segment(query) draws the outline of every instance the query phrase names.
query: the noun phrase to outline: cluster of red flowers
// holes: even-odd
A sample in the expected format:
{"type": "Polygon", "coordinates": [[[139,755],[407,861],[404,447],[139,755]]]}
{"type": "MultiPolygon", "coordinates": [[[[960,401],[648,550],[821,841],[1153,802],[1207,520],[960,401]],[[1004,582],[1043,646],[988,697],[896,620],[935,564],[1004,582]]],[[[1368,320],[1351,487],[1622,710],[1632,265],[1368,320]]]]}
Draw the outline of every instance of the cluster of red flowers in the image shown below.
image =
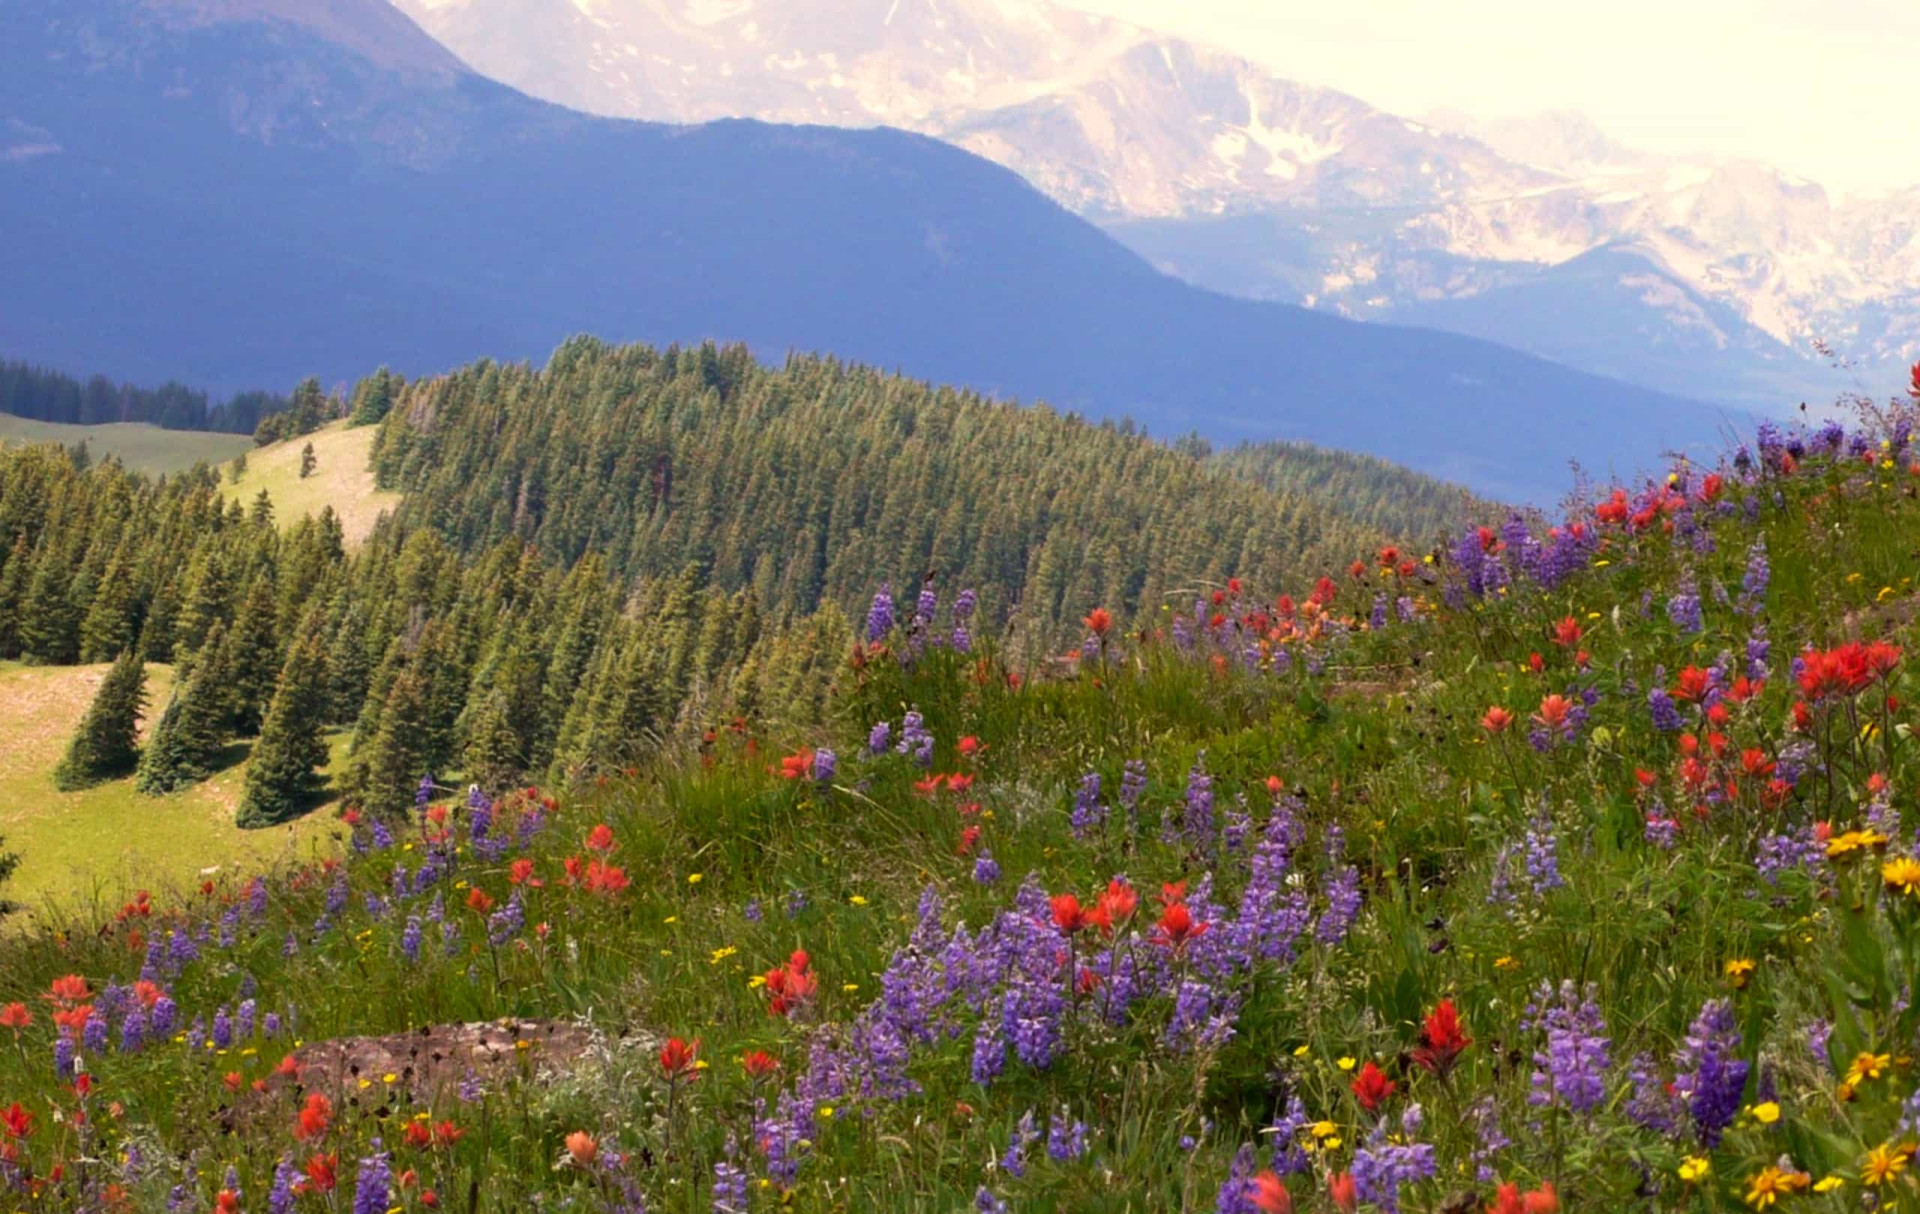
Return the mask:
{"type": "Polygon", "coordinates": [[[763,978],[764,988],[768,994],[770,1014],[781,1017],[791,1017],[794,1012],[811,1001],[817,992],[817,976],[811,971],[809,955],[803,950],[794,950],[786,964],[768,971],[763,978]]]}
{"type": "Polygon", "coordinates": [[[1891,673],[1902,658],[1902,649],[1889,643],[1876,641],[1871,643],[1851,642],[1825,651],[1809,649],[1801,655],[1801,670],[1797,678],[1801,692],[1811,702],[1842,695],[1855,695],[1891,673]]]}

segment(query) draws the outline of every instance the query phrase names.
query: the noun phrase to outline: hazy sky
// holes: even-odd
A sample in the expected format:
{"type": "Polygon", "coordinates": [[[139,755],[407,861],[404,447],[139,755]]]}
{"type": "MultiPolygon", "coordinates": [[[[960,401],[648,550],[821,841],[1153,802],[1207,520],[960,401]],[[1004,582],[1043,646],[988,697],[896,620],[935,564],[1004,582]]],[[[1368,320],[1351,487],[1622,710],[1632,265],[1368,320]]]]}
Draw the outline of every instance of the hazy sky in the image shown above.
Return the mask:
{"type": "Polygon", "coordinates": [[[1294,78],[1338,87],[1394,112],[1417,113],[1443,105],[1485,117],[1570,107],[1587,113],[1621,141],[1653,151],[1714,151],[1763,159],[1839,190],[1869,190],[1920,183],[1920,79],[1913,53],[1920,40],[1920,0],[1515,0],[1068,0],[1076,6],[1235,49],[1294,78]]]}

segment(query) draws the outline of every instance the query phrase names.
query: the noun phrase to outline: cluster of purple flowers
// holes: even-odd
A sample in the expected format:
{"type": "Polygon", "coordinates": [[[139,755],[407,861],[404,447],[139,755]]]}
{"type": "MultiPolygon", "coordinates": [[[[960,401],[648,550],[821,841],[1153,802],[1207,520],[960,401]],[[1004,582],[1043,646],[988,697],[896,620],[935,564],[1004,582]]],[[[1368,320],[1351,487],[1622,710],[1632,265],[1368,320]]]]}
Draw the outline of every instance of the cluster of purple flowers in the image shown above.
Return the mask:
{"type": "Polygon", "coordinates": [[[1597,987],[1590,983],[1583,991],[1567,979],[1556,989],[1544,981],[1523,1014],[1523,1031],[1540,1033],[1541,1041],[1533,1056],[1534,1065],[1529,1103],[1541,1107],[1559,1106],[1584,1115],[1599,1106],[1605,1095],[1605,1079],[1610,1063],[1610,1041],[1603,1016],[1597,1002],[1597,987]]]}

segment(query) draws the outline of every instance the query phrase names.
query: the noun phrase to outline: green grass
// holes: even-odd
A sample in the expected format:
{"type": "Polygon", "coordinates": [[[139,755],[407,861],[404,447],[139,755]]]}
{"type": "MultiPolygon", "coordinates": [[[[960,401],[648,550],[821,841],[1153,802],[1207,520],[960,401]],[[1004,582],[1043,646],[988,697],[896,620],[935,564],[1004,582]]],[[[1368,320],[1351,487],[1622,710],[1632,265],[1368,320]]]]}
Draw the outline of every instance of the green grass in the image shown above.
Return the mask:
{"type": "MultiPolygon", "coordinates": [[[[0,833],[23,864],[4,892],[36,913],[87,913],[98,905],[117,905],[128,890],[145,886],[157,890],[184,887],[207,876],[265,867],[330,848],[334,816],[323,808],[288,826],[245,832],[232,825],[243,782],[245,744],[232,748],[234,761],[206,782],[161,799],[140,796],[129,777],[72,793],[55,790],[50,774],[109,666],[29,667],[0,662],[0,737],[8,741],[0,756],[0,833]]],[[[148,667],[149,705],[163,705],[172,678],[171,667],[156,664],[148,667]]],[[[336,752],[345,742],[342,734],[334,739],[336,752]]]]}
{"type": "Polygon", "coordinates": [[[246,470],[237,483],[223,475],[222,484],[225,495],[249,504],[264,489],[275,506],[275,517],[284,525],[331,506],[340,519],[349,546],[365,538],[382,512],[397,507],[401,495],[377,489],[367,461],[378,426],[348,428],[343,420],[307,436],[249,450],[246,470]],[[317,461],[313,474],[303,479],[299,474],[302,450],[311,441],[317,461]]]}
{"type": "Polygon", "coordinates": [[[0,443],[17,444],[58,443],[69,446],[85,440],[95,459],[116,456],[130,469],[156,474],[179,472],[203,461],[211,464],[226,461],[253,445],[248,436],[199,431],[168,430],[142,423],[123,423],[83,426],[37,421],[0,413],[0,443]]]}

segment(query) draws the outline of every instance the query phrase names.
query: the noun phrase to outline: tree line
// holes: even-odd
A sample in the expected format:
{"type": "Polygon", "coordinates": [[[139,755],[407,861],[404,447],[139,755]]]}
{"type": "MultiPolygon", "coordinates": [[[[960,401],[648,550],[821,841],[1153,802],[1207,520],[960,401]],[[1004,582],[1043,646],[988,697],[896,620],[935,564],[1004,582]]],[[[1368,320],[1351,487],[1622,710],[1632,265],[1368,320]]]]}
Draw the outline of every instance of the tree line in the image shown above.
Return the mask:
{"type": "Polygon", "coordinates": [[[212,402],[206,392],[171,382],[152,389],[116,382],[97,374],[83,380],[63,372],[18,361],[0,361],[0,413],[41,421],[80,425],[137,422],[174,430],[198,430],[245,434],[253,432],[263,418],[288,408],[286,397],[262,391],[245,392],[220,402],[212,402]]]}

